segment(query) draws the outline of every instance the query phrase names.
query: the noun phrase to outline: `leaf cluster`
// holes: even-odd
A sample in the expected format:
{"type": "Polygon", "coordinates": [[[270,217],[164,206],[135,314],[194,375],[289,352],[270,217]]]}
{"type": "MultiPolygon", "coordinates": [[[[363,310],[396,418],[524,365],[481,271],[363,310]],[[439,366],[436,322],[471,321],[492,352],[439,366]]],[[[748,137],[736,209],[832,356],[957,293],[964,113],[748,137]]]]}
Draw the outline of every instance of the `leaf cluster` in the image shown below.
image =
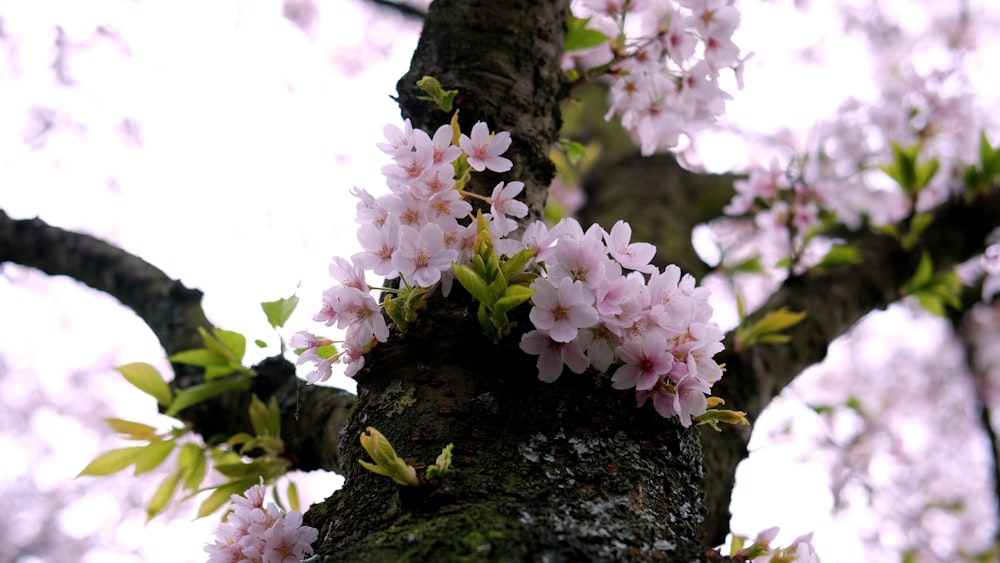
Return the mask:
{"type": "Polygon", "coordinates": [[[455,277],[462,286],[479,304],[477,316],[486,336],[496,341],[507,335],[516,324],[509,319],[508,313],[516,307],[528,301],[535,291],[529,287],[538,275],[527,270],[528,265],[537,252],[533,249],[524,249],[509,258],[503,259],[494,250],[486,218],[480,212],[477,216],[477,237],[470,265],[452,264],[455,277]]]}
{"type": "MultiPolygon", "coordinates": [[[[281,438],[281,411],[274,397],[266,404],[254,395],[247,411],[255,434],[239,433],[217,444],[205,445],[192,442],[178,443],[192,431],[186,423],[162,433],[151,425],[115,418],[105,419],[113,430],[126,440],[147,442],[143,445],[118,448],[102,453],[85,467],[78,475],[107,476],[133,466],[135,475],[146,473],[160,466],[177,450],[176,469],[162,481],[147,505],[147,519],[151,519],[164,511],[180,489],[188,493],[185,499],[203,492],[212,491],[199,507],[198,518],[211,514],[227,502],[232,495],[240,493],[262,480],[269,482],[287,473],[290,463],[283,456],[285,447],[281,438]],[[221,484],[202,487],[209,464],[225,479],[221,484]]],[[[239,333],[217,328],[210,330],[198,328],[205,342],[202,348],[182,351],[169,357],[170,361],[203,367],[205,371],[205,382],[175,392],[155,367],[147,363],[135,362],[115,368],[132,385],[154,398],[167,416],[175,417],[183,410],[227,391],[249,389],[254,372],[242,364],[246,349],[246,337],[239,333]]],[[[270,325],[277,330],[287,321],[298,303],[298,297],[294,296],[260,304],[270,325]]],[[[298,496],[294,484],[290,484],[287,495],[293,510],[298,508],[298,496]]],[[[257,340],[257,346],[265,347],[267,343],[257,340]]],[[[283,507],[275,491],[275,502],[283,507]]],[[[281,349],[286,349],[282,338],[281,349]]]]}

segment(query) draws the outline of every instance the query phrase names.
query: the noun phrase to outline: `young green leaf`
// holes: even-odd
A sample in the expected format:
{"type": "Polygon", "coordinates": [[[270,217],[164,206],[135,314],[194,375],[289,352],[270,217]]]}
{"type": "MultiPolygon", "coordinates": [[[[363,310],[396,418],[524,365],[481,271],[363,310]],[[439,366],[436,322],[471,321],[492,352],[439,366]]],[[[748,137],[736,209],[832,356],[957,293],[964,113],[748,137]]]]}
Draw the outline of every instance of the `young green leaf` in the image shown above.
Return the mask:
{"type": "Polygon", "coordinates": [[[268,323],[274,328],[282,328],[296,308],[299,302],[299,298],[296,294],[288,298],[283,298],[270,302],[262,302],[261,306],[266,316],[268,323]]]}
{"type": "Polygon", "coordinates": [[[490,302],[490,293],[485,281],[473,268],[465,265],[457,264],[453,264],[453,269],[455,277],[466,291],[478,301],[485,303],[490,302]]]}
{"type": "Polygon", "coordinates": [[[300,511],[300,501],[297,486],[294,482],[290,481],[287,488],[287,494],[288,502],[290,510],[296,511],[300,511]]]}
{"type": "Polygon", "coordinates": [[[184,409],[225,392],[233,390],[247,390],[251,384],[248,375],[242,374],[232,378],[220,380],[214,380],[180,390],[165,413],[168,416],[173,416],[184,409]]]}
{"type": "MultiPolygon", "coordinates": [[[[218,342],[223,345],[228,352],[232,355],[234,366],[240,366],[246,350],[246,337],[238,332],[230,331],[218,328],[215,328],[213,332],[218,342]]],[[[211,347],[210,343],[206,339],[206,345],[211,347]]]]}
{"type": "Polygon", "coordinates": [[[280,436],[280,411],[275,397],[271,397],[268,405],[266,405],[255,395],[251,398],[251,403],[248,409],[252,425],[257,436],[261,437],[266,436],[275,437],[280,436]]]}
{"type": "Polygon", "coordinates": [[[155,441],[145,446],[136,459],[134,474],[137,475],[147,472],[159,466],[166,458],[174,448],[177,443],[173,440],[165,440],[161,441],[155,441]]]}
{"type": "Polygon", "coordinates": [[[144,446],[134,446],[110,450],[100,455],[88,464],[77,476],[89,475],[92,476],[104,476],[113,474],[133,464],[144,449],[144,446]]]}
{"type": "Polygon", "coordinates": [[[792,312],[786,306],[776,311],[770,311],[759,320],[749,326],[742,326],[737,328],[737,341],[740,347],[746,347],[758,344],[782,344],[790,341],[790,337],[781,332],[799,323],[807,316],[805,312],[792,312]]]}
{"type": "Polygon", "coordinates": [[[521,250],[506,260],[501,266],[501,271],[510,283],[510,278],[514,275],[523,272],[527,264],[537,253],[537,249],[526,248],[521,250]]]}
{"type": "Polygon", "coordinates": [[[440,109],[446,113],[451,113],[454,100],[458,93],[458,89],[448,90],[444,90],[441,84],[436,78],[429,76],[425,76],[417,81],[417,86],[429,96],[419,96],[418,99],[429,101],[433,101],[440,109]]]}
{"type": "Polygon", "coordinates": [[[241,494],[254,485],[258,483],[258,479],[244,479],[215,487],[213,492],[202,502],[198,509],[197,518],[201,518],[213,513],[225,504],[233,494],[241,494]]]}
{"type": "Polygon", "coordinates": [[[185,490],[195,491],[199,488],[205,476],[207,465],[203,449],[197,445],[192,443],[187,443],[182,446],[178,456],[178,467],[183,476],[183,481],[182,485],[185,490]]]}
{"type": "Polygon", "coordinates": [[[198,366],[207,368],[212,367],[217,367],[228,368],[230,361],[222,354],[210,349],[204,348],[199,348],[195,349],[185,350],[172,355],[168,359],[172,362],[198,366]]]}
{"type": "Polygon", "coordinates": [[[863,256],[859,248],[848,245],[834,245],[824,257],[815,267],[816,270],[823,271],[829,270],[849,265],[858,264],[864,261],[863,256]]]}
{"type": "Polygon", "coordinates": [[[146,512],[147,514],[147,523],[160,513],[167,507],[175,492],[178,484],[181,478],[181,473],[177,472],[170,475],[162,481],[147,506],[146,512]]]}
{"type": "Polygon", "coordinates": [[[156,430],[154,427],[141,423],[115,418],[106,418],[104,419],[115,432],[122,434],[133,440],[151,440],[155,438],[156,434],[156,430]]]}
{"type": "Polygon", "coordinates": [[[564,42],[564,50],[568,52],[570,51],[586,49],[598,46],[609,40],[608,36],[594,29],[586,27],[591,18],[578,18],[571,15],[567,24],[567,33],[564,42]]]}
{"type": "Polygon", "coordinates": [[[173,399],[171,389],[164,379],[152,365],[140,362],[135,362],[114,368],[132,385],[155,398],[159,404],[165,406],[170,404],[173,399]]]}
{"type": "Polygon", "coordinates": [[[494,304],[492,309],[497,316],[502,315],[530,299],[534,295],[534,290],[528,287],[517,285],[509,285],[506,289],[501,297],[494,304]]]}

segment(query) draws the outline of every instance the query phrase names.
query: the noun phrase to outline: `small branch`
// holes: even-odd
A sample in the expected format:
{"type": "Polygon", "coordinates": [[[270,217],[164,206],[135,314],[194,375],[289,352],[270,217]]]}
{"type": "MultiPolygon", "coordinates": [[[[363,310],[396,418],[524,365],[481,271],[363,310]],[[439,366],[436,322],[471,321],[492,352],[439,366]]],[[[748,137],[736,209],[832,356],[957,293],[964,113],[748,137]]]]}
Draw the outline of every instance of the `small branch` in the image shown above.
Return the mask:
{"type": "MultiPolygon", "coordinates": [[[[211,327],[200,304],[202,292],[186,287],[146,261],[95,237],[51,226],[39,219],[14,220],[0,209],[0,264],[10,262],[37,269],[51,275],[65,275],[112,296],[131,309],[151,328],[167,355],[204,345],[197,327],[211,327]]],[[[208,441],[217,436],[252,430],[247,411],[252,392],[266,401],[273,395],[282,408],[283,435],[294,469],[339,471],[338,435],[354,398],[349,392],[334,388],[302,385],[290,363],[282,357],[272,357],[253,367],[256,373],[251,392],[231,392],[184,410],[179,415],[208,441]]],[[[172,386],[183,388],[203,381],[200,369],[174,363],[175,376],[172,386]]]]}
{"type": "Polygon", "coordinates": [[[426,19],[426,12],[416,7],[405,2],[396,2],[389,0],[367,0],[378,8],[395,13],[411,20],[422,21],[426,19]]]}
{"type": "Polygon", "coordinates": [[[112,296],[131,309],[149,326],[168,355],[183,350],[202,346],[202,340],[198,332],[198,326],[210,326],[200,305],[202,293],[184,286],[144,260],[95,237],[54,227],[39,219],[13,220],[0,209],[0,263],[11,262],[38,269],[50,275],[65,275],[112,296]]]}

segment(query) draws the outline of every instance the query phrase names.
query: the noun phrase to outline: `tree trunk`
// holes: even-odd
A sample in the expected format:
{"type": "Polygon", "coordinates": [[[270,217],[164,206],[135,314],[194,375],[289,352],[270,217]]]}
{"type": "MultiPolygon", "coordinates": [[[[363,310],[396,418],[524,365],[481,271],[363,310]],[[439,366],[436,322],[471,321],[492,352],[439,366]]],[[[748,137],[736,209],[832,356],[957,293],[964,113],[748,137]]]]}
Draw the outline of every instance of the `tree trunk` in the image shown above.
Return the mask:
{"type": "MultiPolygon", "coordinates": [[[[565,375],[552,385],[538,381],[534,358],[518,349],[516,334],[498,345],[483,337],[471,301],[458,286],[448,300],[436,296],[406,334],[395,334],[371,353],[358,377],[358,400],[342,438],[346,461],[344,486],[325,502],[310,509],[306,522],[321,529],[317,552],[321,561],[537,561],[588,561],[705,560],[712,558],[697,540],[702,515],[701,456],[697,433],[658,416],[651,407],[636,410],[634,393],[614,391],[606,374],[565,375]],[[431,464],[447,444],[454,443],[454,469],[442,479],[413,488],[402,487],[361,467],[356,460],[367,459],[358,438],[367,427],[379,429],[409,463],[419,467],[431,464]]],[[[414,82],[425,75],[435,76],[446,89],[459,89],[456,102],[464,132],[480,119],[493,129],[510,131],[514,142],[507,155],[516,163],[510,174],[472,187],[484,194],[500,179],[525,181],[527,201],[537,217],[553,172],[547,153],[559,135],[559,103],[564,89],[559,66],[569,1],[537,3],[532,0],[501,2],[460,1],[433,3],[409,73],[399,82],[400,106],[416,127],[432,131],[450,117],[421,99],[414,82]]]]}

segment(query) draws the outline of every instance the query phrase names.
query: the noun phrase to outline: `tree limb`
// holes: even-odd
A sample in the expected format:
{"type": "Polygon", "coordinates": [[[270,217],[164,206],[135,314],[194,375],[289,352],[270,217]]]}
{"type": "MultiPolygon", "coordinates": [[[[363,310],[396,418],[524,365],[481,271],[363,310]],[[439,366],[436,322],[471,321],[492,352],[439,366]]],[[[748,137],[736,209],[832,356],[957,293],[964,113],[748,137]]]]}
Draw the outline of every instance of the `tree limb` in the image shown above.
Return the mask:
{"type": "MultiPolygon", "coordinates": [[[[51,226],[39,219],[14,220],[0,209],[0,264],[10,262],[37,269],[51,275],[65,275],[112,296],[134,311],[153,331],[167,355],[204,346],[198,327],[211,327],[200,304],[202,292],[186,287],[146,261],[96,237],[51,226]]],[[[351,394],[336,388],[301,385],[291,364],[281,357],[272,357],[254,367],[257,374],[251,391],[227,393],[184,410],[179,415],[208,441],[219,435],[228,436],[242,431],[253,432],[246,409],[254,392],[265,401],[275,395],[282,408],[283,436],[293,468],[305,470],[322,469],[339,471],[338,433],[354,400],[351,394]]],[[[203,381],[200,368],[174,363],[175,378],[172,384],[175,388],[185,388],[203,381]]]]}
{"type": "MultiPolygon", "coordinates": [[[[870,232],[860,233],[852,242],[864,255],[864,263],[821,274],[812,274],[788,279],[760,310],[749,316],[748,323],[756,322],[766,313],[783,307],[808,313],[806,319],[786,332],[792,341],[778,346],[756,345],[741,351],[735,348],[734,333],[727,334],[726,349],[716,359],[726,365],[726,375],[713,389],[713,394],[724,399],[730,408],[746,411],[751,421],[755,420],[774,397],[804,369],[823,360],[832,341],[849,330],[856,322],[871,311],[883,309],[901,297],[900,289],[911,279],[923,252],[928,252],[937,271],[946,271],[958,263],[983,251],[985,237],[1000,224],[1000,190],[995,190],[971,203],[956,198],[937,209],[933,221],[913,249],[905,251],[893,237],[870,232]]],[[[705,431],[702,436],[706,467],[706,491],[710,517],[705,538],[720,544],[728,530],[728,508],[737,465],[747,454],[750,428],[719,432],[705,431]]]]}

